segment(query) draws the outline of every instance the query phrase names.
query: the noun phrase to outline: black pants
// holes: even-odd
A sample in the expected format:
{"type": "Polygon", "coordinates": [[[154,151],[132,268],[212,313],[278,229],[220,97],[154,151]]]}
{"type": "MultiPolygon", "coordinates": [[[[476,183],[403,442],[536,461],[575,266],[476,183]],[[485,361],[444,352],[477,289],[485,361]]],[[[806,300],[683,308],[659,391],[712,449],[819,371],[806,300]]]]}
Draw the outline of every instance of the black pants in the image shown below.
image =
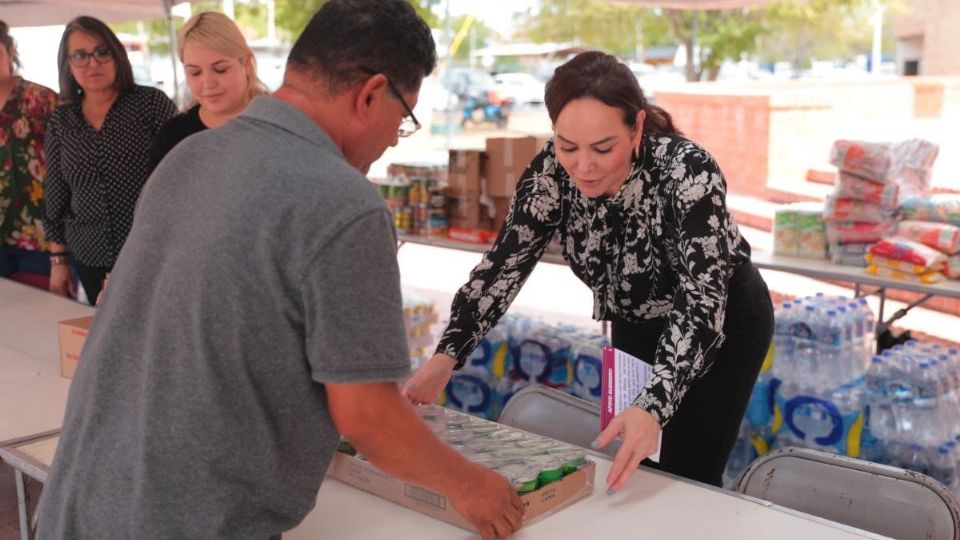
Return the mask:
{"type": "Polygon", "coordinates": [[[79,279],[90,303],[96,307],[97,302],[97,298],[102,289],[103,282],[106,276],[112,269],[111,267],[94,267],[85,265],[77,262],[76,267],[79,279]]]}
{"type": "MultiPolygon", "coordinates": [[[[753,263],[746,263],[736,270],[730,281],[724,326],[725,342],[714,354],[713,364],[708,373],[693,383],[681,400],[674,415],[664,428],[659,466],[646,459],[643,464],[687,478],[721,487],[725,465],[738,434],[738,429],[756,379],[771,342],[773,330],[773,309],[768,288],[753,263]]],[[[612,320],[612,340],[615,347],[647,361],[652,362],[666,319],[653,319],[639,323],[612,320]]]]}

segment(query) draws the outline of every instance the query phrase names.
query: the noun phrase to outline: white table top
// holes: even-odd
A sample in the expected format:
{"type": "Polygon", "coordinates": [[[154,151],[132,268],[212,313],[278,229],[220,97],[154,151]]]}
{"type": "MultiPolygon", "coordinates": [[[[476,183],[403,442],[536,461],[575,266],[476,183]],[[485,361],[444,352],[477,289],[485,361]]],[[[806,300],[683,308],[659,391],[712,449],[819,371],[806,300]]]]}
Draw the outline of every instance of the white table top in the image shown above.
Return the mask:
{"type": "Polygon", "coordinates": [[[845,281],[900,290],[924,293],[953,298],[960,298],[960,280],[947,280],[934,284],[914,283],[876,276],[867,273],[865,268],[836,265],[826,259],[810,259],[775,255],[769,252],[755,251],[750,258],[758,268],[793,273],[814,278],[845,281]]]}
{"type": "MultiPolygon", "coordinates": [[[[591,496],[523,528],[515,537],[519,539],[581,540],[605,535],[609,538],[642,535],[646,538],[711,539],[736,539],[768,537],[773,530],[779,540],[846,540],[882,537],[731,493],[640,469],[623,490],[611,496],[606,495],[603,481],[612,463],[595,457],[597,486],[591,496]]],[[[400,539],[457,538],[473,538],[469,532],[390,502],[327,477],[320,489],[316,507],[297,528],[282,535],[288,540],[396,538],[400,539]]],[[[54,435],[0,450],[1,457],[32,476],[45,478],[55,453],[58,436],[54,435]]]]}
{"type": "MultiPolygon", "coordinates": [[[[754,250],[751,259],[758,268],[787,272],[819,279],[847,281],[856,283],[955,298],[960,298],[960,280],[948,280],[935,284],[912,283],[868,274],[864,268],[836,265],[825,259],[812,259],[774,255],[769,252],[754,250]]],[[[490,249],[490,244],[473,244],[444,238],[399,234],[399,241],[474,252],[483,252],[490,249]]],[[[557,264],[566,264],[561,255],[553,253],[548,253],[543,256],[542,261],[557,264]]]]}
{"type": "Polygon", "coordinates": [[[94,314],[93,308],[49,293],[8,280],[0,278],[0,446],[10,441],[61,427],[70,381],[60,376],[58,322],[94,314]]]}
{"type": "MultiPolygon", "coordinates": [[[[610,462],[598,461],[597,488],[591,497],[523,529],[515,538],[581,539],[588,535],[621,535],[634,530],[648,538],[760,538],[774,533],[782,540],[877,538],[875,536],[813,518],[784,511],[742,497],[641,470],[621,492],[608,497],[602,487],[610,462]]],[[[0,446],[21,438],[60,428],[70,381],[59,376],[57,322],[94,313],[92,308],[0,278],[0,428],[0,446]]],[[[286,539],[327,538],[471,538],[468,532],[329,479],[321,487],[315,509],[297,529],[284,534],[286,539]]],[[[49,463],[56,441],[47,440],[22,449],[32,461],[49,463]]]]}
{"type": "MultiPolygon", "coordinates": [[[[455,240],[444,237],[435,237],[400,233],[398,236],[398,241],[444,248],[454,249],[464,251],[482,253],[489,250],[493,244],[479,244],[455,240]]],[[[557,253],[544,253],[540,260],[548,263],[566,265],[561,255],[557,253]]]]}
{"type": "MultiPolygon", "coordinates": [[[[640,469],[621,492],[607,497],[604,481],[611,462],[597,459],[597,486],[591,496],[523,528],[513,537],[519,539],[582,540],[589,538],[714,539],[777,538],[781,540],[830,540],[875,538],[879,536],[824,520],[782,509],[735,494],[675,479],[640,469]]],[[[471,533],[331,479],[326,479],[320,490],[316,507],[297,528],[284,534],[284,540],[396,538],[400,539],[457,538],[474,538],[471,533]]]]}

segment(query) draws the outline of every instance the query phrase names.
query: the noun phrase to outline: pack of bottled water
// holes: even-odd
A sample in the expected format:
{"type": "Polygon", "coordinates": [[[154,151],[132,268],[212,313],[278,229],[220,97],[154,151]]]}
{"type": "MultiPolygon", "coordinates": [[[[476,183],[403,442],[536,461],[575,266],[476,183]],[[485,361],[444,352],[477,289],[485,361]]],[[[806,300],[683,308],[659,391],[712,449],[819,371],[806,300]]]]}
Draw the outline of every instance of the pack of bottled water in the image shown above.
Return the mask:
{"type": "Polygon", "coordinates": [[[727,481],[734,479],[753,458],[773,448],[788,446],[806,447],[857,457],[873,451],[869,436],[865,438],[867,412],[865,396],[865,374],[874,346],[875,317],[865,299],[834,297],[819,293],[814,296],[785,302],[775,308],[775,326],[771,352],[762,368],[746,410],[739,440],[728,462],[727,481]]]}
{"type": "Polygon", "coordinates": [[[870,410],[869,431],[876,441],[876,461],[927,474],[956,491],[960,491],[957,479],[957,467],[960,462],[960,355],[960,349],[946,347],[937,343],[928,343],[912,340],[873,356],[866,374],[866,399],[870,410]]]}
{"type": "Polygon", "coordinates": [[[771,372],[774,420],[771,430],[773,446],[804,446],[856,457],[861,457],[861,445],[866,415],[864,376],[874,345],[875,318],[865,299],[852,299],[844,297],[831,297],[820,293],[814,296],[785,302],[775,310],[774,357],[771,372]]]}
{"type": "Polygon", "coordinates": [[[577,326],[550,324],[528,316],[508,314],[484,337],[463,369],[454,373],[440,401],[446,407],[496,421],[507,401],[518,391],[533,384],[539,384],[566,392],[580,398],[599,404],[601,387],[601,348],[609,343],[606,337],[594,331],[577,326]]]}
{"type": "Polygon", "coordinates": [[[864,299],[837,298],[821,295],[785,302],[775,309],[775,329],[772,360],[764,365],[753,392],[741,428],[740,437],[728,462],[726,480],[731,483],[752,459],[772,448],[789,446],[808,447],[908,469],[929,475],[960,494],[960,349],[912,340],[874,355],[875,318],[864,299]]]}

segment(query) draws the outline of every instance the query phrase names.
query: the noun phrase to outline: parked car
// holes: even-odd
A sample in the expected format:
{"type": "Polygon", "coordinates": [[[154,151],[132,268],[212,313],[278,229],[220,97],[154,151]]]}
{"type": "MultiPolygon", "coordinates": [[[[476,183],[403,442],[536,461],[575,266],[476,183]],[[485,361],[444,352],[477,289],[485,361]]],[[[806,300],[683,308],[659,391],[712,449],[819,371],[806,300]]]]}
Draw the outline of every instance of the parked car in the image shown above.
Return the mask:
{"type": "Polygon", "coordinates": [[[545,84],[533,76],[527,73],[512,72],[507,72],[494,75],[494,81],[502,95],[509,98],[518,106],[542,106],[544,103],[544,96],[545,84]]]}
{"type": "Polygon", "coordinates": [[[441,76],[440,81],[442,86],[462,99],[469,97],[474,97],[476,98],[484,96],[490,91],[496,89],[496,84],[493,78],[487,73],[481,70],[470,68],[453,67],[449,69],[441,76]]]}

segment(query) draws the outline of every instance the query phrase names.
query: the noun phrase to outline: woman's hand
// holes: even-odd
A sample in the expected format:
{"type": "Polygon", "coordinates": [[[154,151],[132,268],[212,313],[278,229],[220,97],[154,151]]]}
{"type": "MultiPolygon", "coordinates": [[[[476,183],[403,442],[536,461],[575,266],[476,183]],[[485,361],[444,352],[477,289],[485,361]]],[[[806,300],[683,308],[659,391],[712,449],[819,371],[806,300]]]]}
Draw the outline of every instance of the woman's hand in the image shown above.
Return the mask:
{"type": "Polygon", "coordinates": [[[615,491],[621,489],[636,470],[642,460],[656,452],[661,428],[655,418],[648,412],[635,406],[629,406],[612,420],[605,430],[601,432],[593,447],[602,449],[619,435],[622,439],[622,444],[616,455],[607,478],[608,490],[615,491]]]}
{"type": "Polygon", "coordinates": [[[51,270],[49,284],[49,290],[54,293],[65,297],[76,298],[76,289],[74,284],[69,266],[65,264],[53,264],[51,270]]]}
{"type": "Polygon", "coordinates": [[[410,400],[413,405],[427,404],[436,402],[441,393],[444,389],[452,374],[453,369],[456,364],[456,360],[448,355],[437,353],[421,366],[407,381],[402,390],[403,396],[410,400]]]}

